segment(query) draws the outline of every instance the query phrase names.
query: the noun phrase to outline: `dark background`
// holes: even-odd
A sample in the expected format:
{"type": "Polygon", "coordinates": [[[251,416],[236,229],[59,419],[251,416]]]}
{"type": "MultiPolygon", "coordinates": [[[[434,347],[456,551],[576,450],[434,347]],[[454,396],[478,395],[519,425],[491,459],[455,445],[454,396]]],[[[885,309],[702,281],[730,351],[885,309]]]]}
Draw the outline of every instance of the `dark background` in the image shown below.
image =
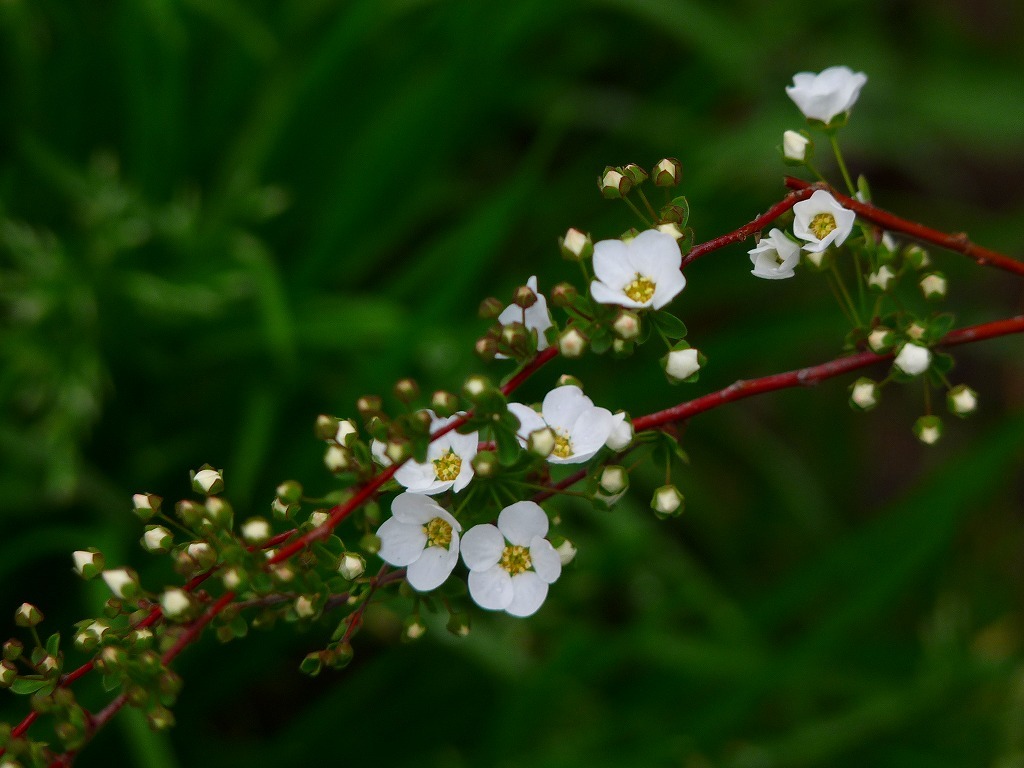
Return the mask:
{"type": "MultiPolygon", "coordinates": [[[[355,398],[411,374],[427,389],[455,386],[480,366],[471,353],[478,301],[539,275],[542,290],[576,274],[558,255],[555,238],[571,225],[611,238],[635,223],[624,206],[599,199],[593,180],[603,166],[680,157],[698,241],[735,229],[784,195],[777,145],[803,119],[783,92],[793,73],[843,63],[870,76],[842,139],[852,172],[867,174],[879,205],[1020,257],[1024,203],[1024,8],[1012,2],[673,2],[654,0],[471,2],[167,0],[2,0],[0,21],[0,608],[38,602],[52,632],[96,611],[107,593],[70,574],[70,551],[94,544],[157,589],[173,578],[134,544],[142,528],[129,512],[132,492],[187,495],[189,467],[222,466],[239,516],[267,511],[276,483],[293,476],[317,492],[332,487],[310,427],[317,413],[353,414],[355,398]]],[[[439,626],[416,646],[397,644],[399,613],[372,611],[348,671],[308,680],[297,664],[330,630],[297,634],[287,627],[223,647],[208,637],[179,661],[186,685],[170,735],[153,735],[133,713],[123,713],[82,756],[79,765],[227,766],[374,763],[426,766],[997,766],[1024,766],[1021,467],[1024,429],[1021,340],[1009,337],[958,350],[953,379],[980,392],[980,413],[966,422],[948,418],[943,442],[927,449],[909,431],[924,406],[918,386],[887,388],[878,410],[862,416],[846,408],[847,379],[765,396],[699,417],[684,436],[693,463],[677,476],[689,503],[683,519],[658,523],[646,507],[659,473],[637,473],[631,494],[611,513],[563,505],[564,530],[581,551],[532,620],[476,614],[470,637],[456,641],[439,626]]],[[[736,246],[694,264],[675,307],[710,364],[697,385],[670,389],[651,354],[550,366],[521,395],[538,399],[562,372],[578,374],[597,403],[643,414],[733,382],[835,357],[846,329],[823,281],[806,272],[777,284],[751,279],[745,248],[736,246]]],[[[1022,306],[1017,280],[944,252],[934,256],[952,282],[948,304],[962,324],[1007,316],[1022,306]]],[[[3,718],[20,719],[25,702],[4,698],[3,718]]]]}

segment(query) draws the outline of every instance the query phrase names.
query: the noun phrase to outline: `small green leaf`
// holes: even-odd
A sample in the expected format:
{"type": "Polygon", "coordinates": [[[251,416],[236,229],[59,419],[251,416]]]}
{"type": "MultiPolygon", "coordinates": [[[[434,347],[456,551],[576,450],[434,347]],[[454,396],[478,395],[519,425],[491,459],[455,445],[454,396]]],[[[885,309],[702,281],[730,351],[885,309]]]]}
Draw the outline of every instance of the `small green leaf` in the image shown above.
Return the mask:
{"type": "Polygon", "coordinates": [[[677,242],[681,251],[684,256],[689,254],[693,247],[695,240],[695,233],[692,227],[687,227],[682,230],[682,237],[677,242]]]}
{"type": "Polygon", "coordinates": [[[517,439],[514,431],[509,431],[505,429],[496,429],[495,433],[498,461],[503,466],[513,466],[519,458],[522,449],[517,439]]]}
{"type": "Polygon", "coordinates": [[[47,653],[53,657],[57,657],[59,653],[60,641],[60,633],[53,633],[47,640],[45,645],[47,653]]]}
{"type": "Polygon", "coordinates": [[[10,688],[13,693],[20,695],[29,695],[41,690],[52,683],[49,680],[24,677],[14,681],[10,688]]]}
{"type": "Polygon", "coordinates": [[[651,314],[650,318],[653,324],[657,326],[663,335],[670,339],[676,340],[684,338],[687,333],[687,327],[681,320],[670,313],[665,311],[660,311],[651,314]]]}

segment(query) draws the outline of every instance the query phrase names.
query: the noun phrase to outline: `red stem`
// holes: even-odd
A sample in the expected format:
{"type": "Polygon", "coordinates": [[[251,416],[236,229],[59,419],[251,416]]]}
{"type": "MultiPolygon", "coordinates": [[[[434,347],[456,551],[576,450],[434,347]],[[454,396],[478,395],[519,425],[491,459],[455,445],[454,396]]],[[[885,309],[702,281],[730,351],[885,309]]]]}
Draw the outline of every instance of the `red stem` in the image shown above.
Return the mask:
{"type": "Polygon", "coordinates": [[[972,243],[965,233],[947,234],[918,223],[903,219],[887,211],[844,195],[823,183],[813,183],[793,177],[785,177],[786,187],[804,192],[825,189],[839,202],[862,218],[886,230],[897,231],[912,237],[967,256],[982,266],[992,266],[1024,277],[1024,263],[1008,256],[972,243]]]}

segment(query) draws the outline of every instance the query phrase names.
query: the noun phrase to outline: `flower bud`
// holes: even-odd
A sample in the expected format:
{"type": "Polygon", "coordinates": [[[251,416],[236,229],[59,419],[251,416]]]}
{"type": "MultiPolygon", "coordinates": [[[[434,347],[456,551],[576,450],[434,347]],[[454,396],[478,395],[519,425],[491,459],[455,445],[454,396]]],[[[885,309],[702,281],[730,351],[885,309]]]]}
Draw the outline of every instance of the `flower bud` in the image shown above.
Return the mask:
{"type": "MultiPolygon", "coordinates": [[[[276,497],[286,504],[296,504],[300,502],[302,497],[303,489],[302,485],[296,481],[292,480],[288,480],[278,485],[275,491],[276,497]]],[[[342,444],[345,437],[337,440],[338,444],[342,444]]],[[[348,420],[340,422],[342,424],[351,424],[348,420]]],[[[340,427],[337,434],[340,436],[342,431],[340,427]]]]}
{"type": "Polygon", "coordinates": [[[598,186],[602,196],[608,199],[613,199],[625,197],[631,191],[632,181],[618,169],[610,166],[605,168],[598,180],[598,186]]]}
{"type": "Polygon", "coordinates": [[[207,542],[194,542],[187,545],[184,550],[188,557],[194,562],[197,569],[205,571],[213,567],[217,561],[217,553],[207,542]]]}
{"type": "Polygon", "coordinates": [[[338,571],[345,579],[351,581],[360,577],[365,572],[365,560],[360,554],[351,552],[346,552],[341,555],[338,571]]]}
{"type": "Polygon", "coordinates": [[[783,143],[782,148],[784,160],[791,164],[802,165],[809,159],[809,154],[813,154],[813,144],[809,138],[805,135],[796,131],[788,130],[783,133],[783,143]]]}
{"type": "Polygon", "coordinates": [[[923,269],[931,264],[931,260],[927,250],[916,244],[910,244],[905,248],[903,253],[905,261],[911,265],[915,269],[923,269]]]}
{"type": "Polygon", "coordinates": [[[619,411],[613,417],[613,422],[611,431],[605,445],[615,452],[621,451],[627,447],[632,441],[634,435],[633,426],[626,413],[619,411]]]}
{"type": "Polygon", "coordinates": [[[2,649],[2,655],[4,660],[13,662],[22,656],[24,649],[24,644],[20,641],[16,639],[10,639],[3,644],[2,649]]]}
{"type": "Polygon", "coordinates": [[[699,350],[692,348],[674,349],[660,360],[670,383],[677,383],[689,379],[699,372],[703,364],[699,350]]]}
{"type": "Polygon", "coordinates": [[[651,507],[659,518],[664,519],[670,516],[677,516],[683,513],[684,507],[684,498],[680,491],[672,483],[655,489],[651,503],[651,507]]]}
{"type": "Polygon", "coordinates": [[[593,243],[590,236],[574,228],[569,228],[564,236],[560,237],[558,241],[560,250],[563,257],[571,261],[582,261],[591,258],[593,251],[593,243]]]}
{"type": "Polygon", "coordinates": [[[245,584],[247,580],[246,576],[242,570],[236,567],[232,567],[222,572],[221,579],[223,586],[227,589],[233,591],[237,591],[245,584]]]}
{"type": "Polygon", "coordinates": [[[383,406],[381,397],[376,395],[364,395],[357,399],[356,403],[357,409],[362,417],[366,419],[372,416],[381,414],[383,406]]]}
{"type": "Polygon", "coordinates": [[[944,299],[947,293],[947,281],[944,275],[937,272],[933,272],[924,276],[919,282],[919,286],[925,299],[934,301],[944,299]]]}
{"type": "Polygon", "coordinates": [[[323,656],[324,663],[335,670],[342,669],[350,663],[354,655],[353,648],[349,642],[341,642],[329,649],[323,656]]]}
{"type": "Polygon", "coordinates": [[[533,306],[537,301],[537,294],[528,286],[520,286],[513,292],[513,304],[523,309],[527,309],[533,306]]]}
{"type": "Polygon", "coordinates": [[[317,612],[312,599],[309,596],[301,595],[296,598],[293,606],[297,617],[301,619],[313,617],[317,612]]]}
{"type": "Polygon", "coordinates": [[[314,426],[314,433],[317,439],[328,441],[334,439],[339,427],[339,420],[335,417],[323,414],[319,414],[316,419],[314,426]]]}
{"type": "Polygon", "coordinates": [[[877,383],[870,379],[865,377],[860,377],[854,382],[850,389],[850,406],[856,410],[868,411],[874,408],[878,404],[879,388],[877,383]]]}
{"type": "Polygon", "coordinates": [[[43,621],[44,617],[41,611],[35,606],[25,601],[15,612],[15,624],[20,627],[35,627],[43,621]]]}
{"type": "Polygon", "coordinates": [[[954,387],[947,393],[947,405],[951,413],[961,417],[965,417],[976,410],[978,402],[978,396],[976,391],[966,385],[962,384],[954,387]]]}
{"type": "Polygon", "coordinates": [[[803,259],[816,271],[821,272],[826,270],[831,266],[832,256],[832,248],[826,248],[825,250],[817,252],[804,252],[802,255],[803,259]]]}
{"type": "Polygon", "coordinates": [[[74,571],[85,580],[89,580],[96,577],[103,569],[105,564],[103,555],[97,549],[91,549],[87,550],[81,550],[73,552],[74,571]]]}
{"type": "Polygon", "coordinates": [[[612,328],[618,339],[631,340],[639,336],[641,328],[639,315],[631,310],[621,309],[612,324],[612,328]]]}
{"type": "Polygon", "coordinates": [[[630,163],[622,167],[621,171],[630,181],[633,187],[638,187],[649,178],[646,170],[634,163],[630,163]]]}
{"type": "Polygon", "coordinates": [[[558,348],[561,355],[566,358],[577,358],[582,356],[586,350],[587,346],[587,338],[574,327],[570,327],[562,332],[558,337],[558,348]]]}
{"type": "Polygon", "coordinates": [[[114,596],[123,599],[131,599],[137,594],[138,588],[137,578],[133,572],[126,568],[121,568],[117,569],[107,570],[102,573],[102,578],[114,596]]]}
{"type": "Polygon", "coordinates": [[[896,254],[898,247],[896,242],[890,232],[883,232],[879,244],[878,255],[883,263],[892,263],[895,259],[896,254]]]}
{"type": "Polygon", "coordinates": [[[209,497],[206,502],[205,507],[205,518],[214,528],[229,529],[233,526],[233,509],[229,503],[220,497],[209,497]]]}
{"type": "Polygon", "coordinates": [[[458,637],[467,637],[470,631],[470,618],[468,613],[462,612],[457,612],[451,614],[447,623],[446,627],[449,632],[458,637]]]}
{"type": "Polygon", "coordinates": [[[889,351],[896,340],[895,333],[890,329],[884,326],[878,326],[869,333],[867,338],[867,342],[870,349],[877,354],[882,354],[889,351]]]}
{"type": "Polygon", "coordinates": [[[570,540],[566,539],[555,549],[563,567],[567,565],[573,561],[577,553],[577,549],[570,540]]]}
{"type": "Polygon", "coordinates": [[[474,345],[474,350],[478,357],[485,362],[489,362],[495,358],[498,352],[499,344],[493,337],[485,336],[478,339],[474,345]]]}
{"type": "Polygon", "coordinates": [[[493,477],[499,470],[499,465],[496,454],[492,451],[479,451],[473,458],[471,462],[475,474],[481,477],[493,477]]]}
{"type": "Polygon", "coordinates": [[[59,670],[59,662],[54,656],[47,654],[34,665],[38,672],[46,677],[59,670]]]}
{"type": "Polygon", "coordinates": [[[879,269],[868,275],[867,284],[869,288],[875,289],[880,292],[884,292],[888,290],[891,283],[896,276],[894,272],[886,265],[882,265],[879,269]]]}
{"type": "Polygon", "coordinates": [[[260,517],[252,517],[245,521],[241,527],[241,534],[246,543],[253,546],[260,546],[271,538],[272,532],[270,522],[264,518],[260,517]]]}
{"type": "Polygon", "coordinates": [[[419,617],[414,615],[406,618],[404,622],[403,631],[403,640],[408,641],[414,641],[419,639],[428,631],[426,626],[419,617]]]}
{"type": "Polygon", "coordinates": [[[532,432],[528,435],[526,443],[527,450],[532,454],[541,458],[547,458],[554,450],[556,443],[556,436],[553,430],[549,427],[543,427],[532,432]]]}
{"type": "Polygon", "coordinates": [[[519,322],[512,322],[503,326],[501,332],[501,341],[507,349],[515,355],[521,355],[526,353],[529,336],[529,332],[523,324],[519,322]]]}
{"type": "Polygon", "coordinates": [[[913,429],[914,433],[921,442],[927,445],[931,445],[937,442],[941,438],[943,426],[941,421],[937,416],[931,415],[919,417],[915,423],[913,429]]]}
{"type": "Polygon", "coordinates": [[[657,162],[650,173],[653,179],[655,185],[661,187],[669,187],[678,185],[682,179],[682,171],[681,164],[676,158],[665,158],[657,162]]]}
{"type": "Polygon", "coordinates": [[[466,379],[463,386],[463,395],[468,399],[475,403],[487,394],[493,389],[493,385],[487,377],[478,375],[473,375],[466,379]]]}
{"type": "Polygon", "coordinates": [[[324,461],[326,468],[331,472],[337,474],[345,471],[351,468],[353,463],[351,454],[348,449],[335,444],[330,444],[325,452],[324,461]]]}
{"type": "Polygon", "coordinates": [[[436,390],[431,397],[431,408],[439,417],[448,417],[455,413],[459,407],[459,401],[457,396],[450,392],[442,390],[436,390]]]}
{"type": "Polygon", "coordinates": [[[199,471],[191,473],[193,490],[204,495],[210,495],[220,493],[224,488],[222,472],[214,469],[208,465],[204,465],[199,471]]]}
{"type": "Polygon", "coordinates": [[[384,454],[390,464],[398,463],[404,461],[412,455],[411,442],[403,438],[395,438],[388,441],[385,445],[384,454]]]}
{"type": "Polygon", "coordinates": [[[565,308],[571,305],[578,297],[578,292],[575,286],[566,282],[555,284],[550,293],[551,302],[554,306],[565,308]]]}
{"type": "Polygon", "coordinates": [[[9,661],[3,660],[0,664],[0,688],[7,689],[18,679],[18,667],[9,661]]]}
{"type": "Polygon", "coordinates": [[[277,520],[286,520],[291,518],[300,506],[296,504],[285,504],[280,498],[275,497],[270,506],[273,518],[277,520]]]}
{"type": "Polygon", "coordinates": [[[133,495],[133,509],[136,515],[144,521],[148,520],[154,515],[159,513],[162,497],[152,494],[139,493],[133,495]]]}
{"type": "Polygon", "coordinates": [[[396,398],[401,402],[407,404],[419,397],[420,391],[418,383],[413,378],[403,378],[395,383],[393,391],[396,398]]]}
{"type": "Polygon", "coordinates": [[[309,525],[315,528],[327,523],[330,517],[329,513],[325,510],[317,510],[310,514],[308,521],[309,525]]]}
{"type": "Polygon", "coordinates": [[[164,731],[169,729],[175,725],[175,719],[173,713],[166,707],[162,705],[156,705],[146,710],[146,717],[148,725],[153,731],[164,731]]]}
{"type": "Polygon", "coordinates": [[[490,320],[495,319],[503,312],[505,304],[495,297],[488,297],[483,300],[480,305],[478,310],[478,314],[481,319],[490,320]]]}
{"type": "Polygon", "coordinates": [[[163,593],[160,600],[160,604],[163,615],[170,619],[178,619],[184,617],[190,609],[192,605],[192,600],[188,593],[179,588],[170,588],[163,593]]]}
{"type": "Polygon", "coordinates": [[[675,222],[665,222],[656,225],[656,229],[661,232],[669,235],[676,240],[680,240],[683,236],[683,232],[675,222]]]}
{"type": "Polygon", "coordinates": [[[906,342],[894,359],[894,366],[902,372],[910,376],[916,376],[925,372],[930,365],[932,358],[931,352],[928,348],[912,343],[906,342]]]}
{"type": "Polygon", "coordinates": [[[622,466],[614,465],[610,465],[603,468],[599,478],[599,483],[602,489],[609,494],[616,494],[620,493],[628,488],[629,482],[628,474],[622,466]]]}
{"type": "Polygon", "coordinates": [[[143,537],[140,539],[140,543],[147,552],[154,553],[163,553],[169,551],[173,543],[173,535],[167,528],[157,525],[146,526],[143,537]]]}
{"type": "Polygon", "coordinates": [[[205,509],[198,504],[190,500],[181,500],[175,506],[175,511],[186,527],[192,528],[196,527],[203,521],[205,509]]]}
{"type": "MultiPolygon", "coordinates": [[[[350,419],[339,419],[337,428],[333,437],[335,443],[344,447],[350,447],[352,443],[358,440],[358,429],[355,423],[350,419]]],[[[287,481],[299,489],[299,495],[301,495],[301,485],[294,481],[287,481]]],[[[281,496],[280,491],[277,495],[281,496]]]]}

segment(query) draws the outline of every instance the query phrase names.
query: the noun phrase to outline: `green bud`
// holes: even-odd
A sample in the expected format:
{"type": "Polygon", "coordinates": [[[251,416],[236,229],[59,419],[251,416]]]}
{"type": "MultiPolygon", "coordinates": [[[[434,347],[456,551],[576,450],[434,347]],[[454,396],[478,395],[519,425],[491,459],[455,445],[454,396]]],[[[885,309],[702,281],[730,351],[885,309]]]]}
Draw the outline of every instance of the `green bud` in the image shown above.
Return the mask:
{"type": "Polygon", "coordinates": [[[574,228],[569,228],[564,236],[559,237],[558,241],[560,252],[565,259],[572,261],[583,261],[592,257],[593,251],[593,243],[590,235],[574,228]]]}
{"type": "Polygon", "coordinates": [[[317,439],[326,441],[334,439],[338,428],[339,420],[335,417],[324,414],[317,415],[314,427],[314,433],[317,439]]]}
{"type": "Polygon", "coordinates": [[[431,398],[431,407],[439,417],[448,417],[455,413],[459,407],[459,401],[457,396],[450,392],[439,390],[434,392],[431,398]]]}
{"type": "Polygon", "coordinates": [[[500,315],[504,308],[504,304],[500,300],[495,297],[488,297],[483,300],[479,307],[478,314],[481,319],[491,320],[495,319],[500,315]]]}
{"type": "Polygon", "coordinates": [[[25,602],[15,611],[15,624],[20,627],[35,627],[43,621],[44,617],[41,611],[35,606],[29,603],[25,602]]]}
{"type": "Polygon", "coordinates": [[[628,176],[622,173],[622,169],[607,166],[597,180],[598,186],[602,196],[608,199],[613,199],[625,197],[632,190],[632,183],[628,176]]]}
{"type": "Polygon", "coordinates": [[[303,492],[303,488],[301,484],[293,480],[288,480],[278,485],[276,489],[276,497],[286,504],[298,504],[301,500],[303,492]]]}
{"type": "Polygon", "coordinates": [[[414,379],[408,378],[404,378],[395,383],[393,391],[396,398],[401,402],[407,404],[419,397],[420,391],[418,384],[414,379]]]}
{"type": "Polygon", "coordinates": [[[666,187],[670,187],[678,185],[682,179],[682,170],[681,163],[675,158],[665,158],[657,162],[651,172],[655,186],[666,187]]]}
{"type": "Polygon", "coordinates": [[[575,286],[565,281],[554,286],[551,291],[551,301],[553,305],[561,308],[565,308],[571,305],[578,297],[578,292],[575,286]]]}
{"type": "Polygon", "coordinates": [[[375,415],[379,415],[382,413],[383,405],[381,397],[376,395],[365,395],[357,399],[356,406],[361,416],[365,419],[375,415]]]}
{"type": "Polygon", "coordinates": [[[468,613],[460,612],[451,614],[447,624],[447,630],[454,635],[460,637],[464,637],[468,635],[470,631],[470,617],[468,613]]]}
{"type": "Polygon", "coordinates": [[[13,662],[22,656],[24,649],[24,644],[20,641],[16,639],[10,639],[3,644],[2,654],[4,660],[13,662]]]}
{"type": "Polygon", "coordinates": [[[471,463],[476,474],[481,477],[492,477],[499,471],[499,465],[496,454],[492,451],[480,451],[474,457],[471,463]]]}

